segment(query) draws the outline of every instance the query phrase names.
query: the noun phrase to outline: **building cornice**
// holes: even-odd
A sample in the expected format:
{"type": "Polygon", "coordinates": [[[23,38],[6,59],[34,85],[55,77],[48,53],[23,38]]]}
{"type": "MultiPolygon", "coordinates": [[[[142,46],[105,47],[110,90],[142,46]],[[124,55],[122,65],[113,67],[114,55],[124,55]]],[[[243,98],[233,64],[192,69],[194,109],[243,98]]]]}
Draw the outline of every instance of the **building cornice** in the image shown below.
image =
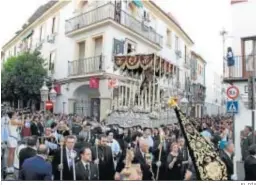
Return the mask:
{"type": "Polygon", "coordinates": [[[189,45],[193,45],[194,43],[193,41],[180,25],[178,24],[176,20],[175,20],[171,17],[162,9],[153,1],[151,0],[147,0],[149,1],[143,1],[143,3],[147,6],[151,8],[151,10],[161,17],[167,23],[169,23],[166,25],[172,26],[170,27],[175,28],[189,45]]]}
{"type": "Polygon", "coordinates": [[[207,63],[202,56],[197,53],[193,51],[191,51],[191,55],[193,55],[200,60],[205,64],[207,64],[207,63]]]}
{"type": "Polygon", "coordinates": [[[29,30],[33,29],[38,25],[47,20],[50,16],[54,14],[58,11],[63,7],[72,1],[59,1],[55,4],[45,12],[33,22],[30,24],[18,34],[15,36],[2,47],[2,49],[4,52],[16,42],[20,40],[29,30]]]}

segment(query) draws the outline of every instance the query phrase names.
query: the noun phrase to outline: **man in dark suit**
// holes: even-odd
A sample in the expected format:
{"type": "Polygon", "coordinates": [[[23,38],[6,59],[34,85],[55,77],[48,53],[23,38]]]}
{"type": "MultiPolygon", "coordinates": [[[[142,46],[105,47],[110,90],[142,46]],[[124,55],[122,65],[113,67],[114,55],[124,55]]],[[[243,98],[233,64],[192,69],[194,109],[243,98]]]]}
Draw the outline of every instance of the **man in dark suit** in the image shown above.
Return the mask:
{"type": "MultiPolygon", "coordinates": [[[[143,176],[143,178],[142,180],[148,181],[153,179],[153,174],[151,170],[152,170],[151,168],[152,164],[152,160],[148,160],[146,159],[146,155],[148,155],[149,151],[149,146],[147,140],[144,139],[144,138],[139,141],[139,146],[135,152],[134,162],[136,162],[140,164],[143,176]]],[[[150,153],[149,155],[151,155],[150,153]]]]}
{"type": "Polygon", "coordinates": [[[99,136],[99,144],[92,148],[92,157],[94,161],[94,163],[98,165],[99,167],[99,180],[106,180],[104,181],[110,180],[114,180],[114,173],[115,173],[113,157],[111,149],[108,145],[107,147],[107,136],[103,134],[99,136]]]}
{"type": "Polygon", "coordinates": [[[166,163],[168,152],[167,154],[168,148],[168,143],[166,139],[165,140],[164,132],[161,132],[163,139],[161,144],[160,138],[155,140],[154,141],[154,146],[152,150],[152,153],[154,156],[153,166],[152,166],[154,174],[155,174],[155,179],[157,175],[157,170],[159,165],[159,173],[157,181],[158,180],[166,180],[165,165],[165,161],[166,163]],[[160,148],[161,150],[161,157],[159,162],[160,148]]]}
{"type": "Polygon", "coordinates": [[[91,126],[92,126],[89,122],[85,121],[84,121],[82,126],[82,130],[79,132],[79,136],[85,137],[84,138],[84,140],[88,145],[93,146],[94,144],[95,137],[93,133],[91,131],[91,126]]]}
{"type": "Polygon", "coordinates": [[[243,139],[242,148],[242,160],[244,161],[249,155],[249,148],[251,144],[252,146],[253,142],[253,137],[252,128],[250,126],[246,126],[244,130],[244,132],[245,138],[243,139]]]}
{"type": "Polygon", "coordinates": [[[233,164],[233,160],[232,158],[234,150],[234,145],[232,143],[228,142],[227,141],[224,145],[224,149],[220,151],[220,156],[222,160],[225,164],[227,169],[228,180],[236,180],[236,178],[234,174],[233,164]]]}
{"type": "Polygon", "coordinates": [[[49,150],[46,145],[40,144],[37,151],[37,155],[28,159],[25,160],[22,166],[22,168],[20,172],[19,180],[35,181],[40,181],[45,180],[47,181],[52,180],[52,165],[48,162],[46,162],[47,157],[49,152],[49,150]]]}
{"type": "Polygon", "coordinates": [[[188,167],[189,161],[189,157],[188,150],[185,144],[185,140],[184,138],[180,138],[178,139],[179,147],[179,152],[181,156],[182,160],[182,170],[181,170],[183,175],[185,175],[186,171],[188,167]]]}
{"type": "Polygon", "coordinates": [[[98,170],[97,165],[92,163],[92,156],[91,149],[87,147],[84,147],[80,152],[80,156],[81,160],[76,164],[76,180],[85,180],[83,181],[90,180],[99,180],[98,170]]]}
{"type": "Polygon", "coordinates": [[[36,137],[30,136],[32,137],[28,137],[27,142],[27,147],[22,149],[21,150],[19,154],[19,165],[21,169],[22,166],[24,161],[29,158],[32,157],[34,157],[35,156],[37,152],[36,149],[36,145],[37,141],[36,137]]]}
{"type": "Polygon", "coordinates": [[[73,155],[77,154],[76,153],[75,149],[74,151],[74,147],[76,140],[76,139],[74,136],[70,135],[66,137],[65,144],[62,151],[60,150],[58,150],[55,154],[53,158],[52,164],[53,166],[54,180],[60,180],[60,171],[63,170],[63,179],[61,180],[72,180],[74,179],[73,175],[73,171],[74,165],[73,167],[74,162],[73,155]],[[61,151],[63,154],[63,164],[61,164],[61,151]]]}
{"type": "Polygon", "coordinates": [[[250,180],[254,180],[255,182],[256,178],[256,144],[252,145],[251,145],[249,149],[249,154],[250,154],[246,159],[244,164],[245,174],[245,180],[249,181],[250,180]]]}

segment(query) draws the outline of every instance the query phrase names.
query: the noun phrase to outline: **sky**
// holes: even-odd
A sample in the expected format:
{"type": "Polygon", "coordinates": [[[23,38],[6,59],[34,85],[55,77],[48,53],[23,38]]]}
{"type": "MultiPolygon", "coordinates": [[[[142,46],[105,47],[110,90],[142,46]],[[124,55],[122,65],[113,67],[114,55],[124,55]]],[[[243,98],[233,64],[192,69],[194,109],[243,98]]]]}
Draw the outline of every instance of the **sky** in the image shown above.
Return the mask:
{"type": "MultiPolygon", "coordinates": [[[[195,44],[193,49],[203,57],[207,62],[206,74],[212,74],[215,72],[221,75],[223,53],[222,39],[220,36],[220,32],[224,27],[227,31],[231,30],[231,23],[230,0],[153,0],[158,4],[167,12],[171,12],[183,28],[193,40],[195,44]]],[[[4,29],[1,29],[0,34],[0,47],[2,46],[13,37],[16,31],[18,31],[39,6],[47,2],[49,0],[0,0],[0,22],[4,29]]],[[[213,82],[213,75],[206,75],[207,86],[213,82]]]]}

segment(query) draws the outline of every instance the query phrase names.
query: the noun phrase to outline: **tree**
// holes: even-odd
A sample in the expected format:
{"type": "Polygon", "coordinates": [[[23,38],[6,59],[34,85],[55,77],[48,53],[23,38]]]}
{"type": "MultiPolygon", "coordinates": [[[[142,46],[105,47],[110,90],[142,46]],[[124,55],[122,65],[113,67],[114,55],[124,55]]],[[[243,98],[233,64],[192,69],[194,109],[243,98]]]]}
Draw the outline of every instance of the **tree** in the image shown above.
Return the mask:
{"type": "Polygon", "coordinates": [[[16,57],[12,57],[8,58],[6,62],[4,63],[1,75],[2,80],[1,81],[1,86],[2,86],[1,90],[2,100],[12,101],[23,100],[30,102],[31,101],[40,100],[40,89],[47,74],[47,70],[43,67],[44,59],[40,56],[40,52],[35,51],[31,53],[29,52],[25,52],[21,54],[16,57]]]}

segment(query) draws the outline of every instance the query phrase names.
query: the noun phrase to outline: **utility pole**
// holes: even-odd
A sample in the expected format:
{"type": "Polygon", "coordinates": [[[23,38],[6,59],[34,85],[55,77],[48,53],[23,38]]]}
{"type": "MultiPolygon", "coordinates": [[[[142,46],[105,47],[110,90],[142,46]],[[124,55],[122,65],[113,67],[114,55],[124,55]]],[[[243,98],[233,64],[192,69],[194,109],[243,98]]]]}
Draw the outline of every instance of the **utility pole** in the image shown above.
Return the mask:
{"type": "Polygon", "coordinates": [[[222,38],[223,52],[223,78],[225,74],[225,53],[226,53],[225,49],[225,45],[226,37],[225,37],[228,33],[224,28],[223,29],[220,33],[220,35],[222,38]]]}
{"type": "MultiPolygon", "coordinates": [[[[251,111],[252,127],[253,133],[254,135],[255,127],[255,79],[254,75],[253,75],[249,77],[248,82],[248,108],[251,109],[252,113],[251,111]]],[[[255,144],[255,137],[253,137],[253,144],[255,144]]]]}

